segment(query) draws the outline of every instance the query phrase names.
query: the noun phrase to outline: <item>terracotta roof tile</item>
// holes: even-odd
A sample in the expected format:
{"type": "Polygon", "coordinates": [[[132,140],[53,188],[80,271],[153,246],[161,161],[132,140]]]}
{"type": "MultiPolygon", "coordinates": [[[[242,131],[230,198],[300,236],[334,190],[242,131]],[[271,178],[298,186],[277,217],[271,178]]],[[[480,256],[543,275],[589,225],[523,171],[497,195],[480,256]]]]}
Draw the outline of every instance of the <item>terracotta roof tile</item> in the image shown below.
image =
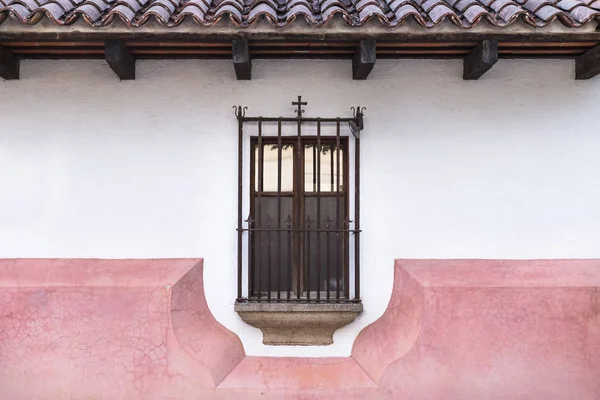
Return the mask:
{"type": "Polygon", "coordinates": [[[107,26],[116,18],[121,19],[128,26],[137,27],[153,19],[166,26],[176,26],[189,17],[199,24],[206,26],[214,25],[222,18],[228,18],[236,25],[246,27],[263,18],[276,26],[284,26],[299,18],[316,27],[327,24],[338,13],[349,26],[362,26],[372,19],[387,27],[397,27],[411,17],[423,27],[432,27],[446,20],[462,28],[470,28],[484,20],[497,27],[510,25],[520,19],[533,26],[542,27],[556,20],[569,27],[579,27],[600,18],[600,0],[358,0],[119,0],[0,0],[0,23],[9,16],[25,24],[35,24],[45,17],[60,25],[68,25],[81,18],[92,26],[107,26]]]}

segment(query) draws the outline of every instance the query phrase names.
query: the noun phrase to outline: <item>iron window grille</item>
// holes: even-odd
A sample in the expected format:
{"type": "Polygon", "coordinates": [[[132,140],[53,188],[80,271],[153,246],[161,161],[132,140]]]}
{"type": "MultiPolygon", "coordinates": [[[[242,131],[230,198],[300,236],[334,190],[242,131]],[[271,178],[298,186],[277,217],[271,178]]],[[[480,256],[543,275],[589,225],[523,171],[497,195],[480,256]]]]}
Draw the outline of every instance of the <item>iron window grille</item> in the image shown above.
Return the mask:
{"type": "Polygon", "coordinates": [[[349,118],[305,118],[302,106],[308,105],[298,95],[298,101],[292,103],[296,108],[296,117],[246,117],[247,107],[233,106],[238,120],[238,195],[237,302],[360,302],[360,132],[363,127],[363,107],[352,107],[353,116],[349,118]],[[244,219],[244,127],[250,123],[256,125],[256,134],[250,137],[249,215],[244,219]],[[277,135],[266,135],[264,131],[268,125],[277,127],[277,135]],[[285,125],[296,126],[296,133],[283,134],[285,125]],[[324,129],[334,130],[333,134],[321,134],[324,129]],[[352,172],[350,156],[351,149],[354,155],[352,172]],[[351,134],[342,135],[347,126],[351,134]],[[354,137],[353,150],[349,143],[354,137]],[[351,197],[353,193],[353,202],[351,211],[351,197]],[[247,285],[244,294],[244,279],[247,285]],[[349,273],[353,265],[353,276],[349,273]],[[350,290],[352,279],[354,290],[350,290]]]}

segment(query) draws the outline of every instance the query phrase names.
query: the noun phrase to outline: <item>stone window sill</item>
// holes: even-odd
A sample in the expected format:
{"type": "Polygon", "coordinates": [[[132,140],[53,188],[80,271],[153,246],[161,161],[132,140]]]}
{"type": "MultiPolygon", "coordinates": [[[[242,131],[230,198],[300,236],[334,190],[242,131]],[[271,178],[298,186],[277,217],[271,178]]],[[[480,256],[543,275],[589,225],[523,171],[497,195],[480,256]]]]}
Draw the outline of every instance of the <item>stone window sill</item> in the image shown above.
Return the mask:
{"type": "Polygon", "coordinates": [[[263,343],[267,345],[328,345],[333,343],[333,333],[338,329],[354,321],[363,310],[362,303],[300,303],[236,302],[234,308],[244,322],[260,329],[263,333],[263,343]]]}

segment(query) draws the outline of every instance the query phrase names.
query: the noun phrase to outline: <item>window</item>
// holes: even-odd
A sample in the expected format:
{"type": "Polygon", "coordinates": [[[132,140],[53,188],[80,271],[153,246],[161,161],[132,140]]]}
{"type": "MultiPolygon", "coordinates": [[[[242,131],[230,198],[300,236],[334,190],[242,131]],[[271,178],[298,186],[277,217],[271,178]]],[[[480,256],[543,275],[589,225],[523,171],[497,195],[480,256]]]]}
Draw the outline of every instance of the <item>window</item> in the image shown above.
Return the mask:
{"type": "Polygon", "coordinates": [[[250,243],[250,298],[280,299],[283,295],[285,299],[298,298],[309,299],[348,298],[348,252],[347,239],[349,224],[347,186],[348,177],[347,138],[339,138],[339,147],[335,138],[301,138],[299,142],[295,139],[281,139],[281,145],[272,138],[252,138],[250,220],[251,224],[250,243]]]}
{"type": "Polygon", "coordinates": [[[304,118],[299,104],[296,117],[286,118],[246,117],[238,108],[238,119],[240,123],[240,180],[238,230],[238,302],[254,301],[261,302],[360,302],[359,282],[358,165],[358,136],[352,144],[351,125],[358,134],[358,128],[362,123],[362,115],[359,108],[354,118],[304,118]],[[244,137],[249,141],[249,154],[244,154],[244,137]],[[243,191],[244,174],[248,174],[248,188],[243,191]],[[294,128],[291,134],[283,128],[286,123],[294,128]],[[253,123],[252,128],[244,132],[244,123],[253,123]],[[355,158],[351,160],[350,150],[354,151],[355,158]]]}

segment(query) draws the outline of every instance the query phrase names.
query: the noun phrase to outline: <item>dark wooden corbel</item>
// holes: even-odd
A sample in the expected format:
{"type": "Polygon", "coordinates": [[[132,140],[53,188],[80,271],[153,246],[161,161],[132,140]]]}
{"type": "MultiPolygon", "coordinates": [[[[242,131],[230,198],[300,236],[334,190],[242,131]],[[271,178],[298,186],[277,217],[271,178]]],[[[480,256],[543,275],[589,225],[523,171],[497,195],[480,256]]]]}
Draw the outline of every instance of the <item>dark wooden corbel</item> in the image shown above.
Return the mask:
{"type": "Polygon", "coordinates": [[[19,79],[19,60],[10,49],[6,47],[0,46],[0,77],[6,80],[19,79]]]}
{"type": "Polygon", "coordinates": [[[579,56],[575,59],[576,71],[576,75],[575,79],[579,80],[583,80],[590,79],[600,74],[600,44],[585,53],[579,56]]]}
{"type": "Polygon", "coordinates": [[[498,40],[484,40],[479,42],[471,52],[467,56],[464,60],[464,65],[463,80],[477,80],[487,72],[498,60],[498,40]]]}
{"type": "Polygon", "coordinates": [[[247,39],[236,39],[232,41],[232,55],[235,73],[238,80],[251,80],[251,59],[247,39]]]}
{"type": "Polygon", "coordinates": [[[135,80],[135,58],[127,48],[122,40],[105,40],[105,59],[110,67],[121,80],[135,80]]]}
{"type": "Polygon", "coordinates": [[[366,80],[373,68],[376,61],[376,44],[375,40],[361,40],[354,54],[352,61],[352,72],[354,80],[366,80]]]}

